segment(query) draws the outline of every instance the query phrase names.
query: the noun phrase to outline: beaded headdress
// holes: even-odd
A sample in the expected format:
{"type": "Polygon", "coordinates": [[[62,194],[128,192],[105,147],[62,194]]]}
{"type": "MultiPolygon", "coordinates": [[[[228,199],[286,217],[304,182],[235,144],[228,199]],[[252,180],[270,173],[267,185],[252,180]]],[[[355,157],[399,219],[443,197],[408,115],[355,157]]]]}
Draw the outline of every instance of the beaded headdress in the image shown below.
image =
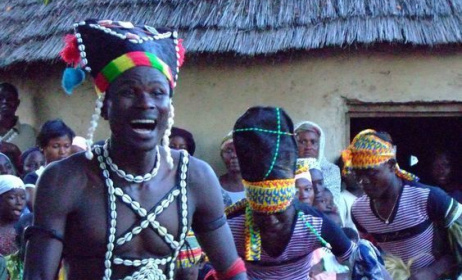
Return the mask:
{"type": "Polygon", "coordinates": [[[237,121],[234,127],[233,134],[233,140],[240,165],[246,195],[251,209],[258,212],[273,213],[285,210],[290,204],[295,194],[294,181],[297,153],[297,149],[295,139],[293,133],[293,125],[291,120],[282,108],[266,107],[254,107],[247,110],[237,121]]]}
{"type": "MultiPolygon", "coordinates": [[[[342,153],[342,158],[344,162],[344,167],[342,172],[345,174],[349,174],[354,169],[364,169],[376,167],[392,159],[396,159],[396,150],[393,144],[380,138],[375,130],[368,129],[362,131],[356,135],[349,146],[342,153]]],[[[418,180],[418,177],[410,173],[399,168],[398,164],[396,162],[396,175],[401,178],[408,181],[413,181],[418,180]]]]}
{"type": "MultiPolygon", "coordinates": [[[[87,152],[87,157],[92,158],[90,147],[93,141],[93,136],[101,111],[106,90],[113,81],[126,71],[134,67],[141,66],[151,67],[158,70],[165,75],[170,85],[170,95],[171,97],[178,78],[179,69],[184,60],[184,49],[176,31],[163,28],[155,28],[146,25],[136,26],[130,22],[106,20],[95,20],[91,19],[74,24],[74,34],[65,36],[65,46],[61,53],[61,57],[70,67],[64,71],[62,83],[63,87],[67,93],[71,93],[73,89],[85,80],[85,74],[84,70],[92,76],[98,96],[95,112],[92,117],[92,121],[87,136],[87,144],[89,148],[87,152]]],[[[165,133],[162,144],[168,152],[168,139],[173,122],[173,106],[171,106],[168,128],[165,133]]]]}
{"type": "Polygon", "coordinates": [[[256,261],[260,259],[261,249],[261,239],[259,231],[253,224],[253,211],[270,214],[287,210],[295,196],[295,172],[297,153],[297,148],[293,132],[293,125],[292,121],[283,109],[271,107],[251,107],[236,122],[233,131],[233,141],[240,166],[246,195],[245,203],[241,203],[245,208],[245,260],[256,261]]]}

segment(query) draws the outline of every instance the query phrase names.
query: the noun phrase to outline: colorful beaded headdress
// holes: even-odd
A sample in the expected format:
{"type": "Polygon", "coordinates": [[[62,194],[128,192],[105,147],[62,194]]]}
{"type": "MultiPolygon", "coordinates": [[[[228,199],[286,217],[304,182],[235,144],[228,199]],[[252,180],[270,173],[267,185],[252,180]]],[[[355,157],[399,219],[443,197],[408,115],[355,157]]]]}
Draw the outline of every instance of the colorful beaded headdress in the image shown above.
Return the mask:
{"type": "MultiPolygon", "coordinates": [[[[170,96],[172,95],[178,76],[179,69],[184,60],[184,49],[176,31],[163,28],[154,28],[146,25],[136,26],[130,22],[106,20],[87,20],[74,24],[74,34],[65,36],[65,46],[61,53],[61,57],[70,66],[64,72],[62,83],[63,87],[67,93],[71,93],[74,88],[84,81],[86,75],[82,68],[92,76],[98,96],[95,113],[92,117],[91,127],[88,132],[87,145],[92,145],[93,136],[102,107],[105,93],[111,83],[126,71],[134,67],[141,66],[151,67],[160,71],[167,79],[170,84],[170,96]]],[[[169,134],[173,121],[173,110],[171,110],[171,118],[166,134],[169,134]]],[[[163,145],[168,147],[168,135],[164,135],[163,145]]],[[[92,157],[91,151],[89,147],[87,157],[92,157]]]]}
{"type": "Polygon", "coordinates": [[[293,135],[293,125],[291,120],[285,112],[280,108],[266,107],[254,107],[247,110],[237,121],[234,127],[233,134],[233,140],[235,147],[237,156],[241,166],[241,172],[247,198],[251,209],[258,212],[273,213],[285,210],[290,204],[295,194],[294,181],[297,153],[297,149],[295,139],[293,135]]]}
{"type": "Polygon", "coordinates": [[[290,206],[295,194],[295,172],[297,153],[297,147],[293,132],[293,123],[283,109],[271,107],[252,107],[237,120],[233,132],[233,141],[240,166],[246,195],[245,206],[245,259],[251,261],[259,260],[261,252],[261,239],[259,231],[253,224],[253,211],[269,214],[284,211],[290,206]]]}
{"type": "MultiPolygon", "coordinates": [[[[362,131],[355,136],[348,148],[342,152],[342,158],[344,162],[343,174],[349,174],[354,169],[364,169],[376,167],[392,159],[396,159],[396,150],[393,144],[380,138],[375,130],[368,129],[362,131]]],[[[396,162],[396,175],[404,180],[411,181],[419,180],[416,176],[399,168],[398,164],[396,162]]]]}

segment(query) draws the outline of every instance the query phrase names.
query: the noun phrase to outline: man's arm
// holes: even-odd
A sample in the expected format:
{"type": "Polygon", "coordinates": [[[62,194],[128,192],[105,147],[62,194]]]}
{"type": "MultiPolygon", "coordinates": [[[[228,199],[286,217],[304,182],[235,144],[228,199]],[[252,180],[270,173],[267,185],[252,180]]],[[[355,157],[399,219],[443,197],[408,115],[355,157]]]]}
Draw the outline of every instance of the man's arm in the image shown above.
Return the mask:
{"type": "Polygon", "coordinates": [[[37,186],[34,214],[34,226],[26,230],[26,234],[28,238],[25,261],[24,279],[29,280],[49,280],[56,279],[56,277],[61,259],[65,229],[67,215],[70,211],[76,194],[66,181],[66,178],[72,178],[73,175],[70,166],[65,167],[63,162],[50,165],[40,177],[37,186]]]}
{"type": "MultiPolygon", "coordinates": [[[[192,226],[196,236],[202,248],[206,253],[215,269],[220,273],[224,273],[234,264],[238,257],[232,234],[224,216],[224,207],[220,190],[220,186],[217,178],[209,165],[192,157],[191,162],[190,175],[191,189],[192,190],[195,209],[192,226]]],[[[247,279],[246,273],[241,273],[230,279],[247,279]]]]}

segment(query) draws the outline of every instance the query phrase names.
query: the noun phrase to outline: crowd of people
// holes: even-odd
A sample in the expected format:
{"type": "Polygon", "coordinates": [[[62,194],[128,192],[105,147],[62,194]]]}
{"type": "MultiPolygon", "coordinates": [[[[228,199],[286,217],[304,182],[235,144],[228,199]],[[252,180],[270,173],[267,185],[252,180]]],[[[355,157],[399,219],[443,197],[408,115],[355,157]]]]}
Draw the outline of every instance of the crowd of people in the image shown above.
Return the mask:
{"type": "Polygon", "coordinates": [[[174,110],[172,98],[185,52],[177,33],[172,30],[109,20],[88,20],[76,23],[74,34],[68,35],[62,57],[69,66],[62,79],[67,92],[79,84],[75,76],[86,70],[93,78],[98,96],[87,139],[80,137],[60,119],[45,121],[37,135],[32,127],[20,122],[16,112],[20,102],[17,89],[10,83],[0,83],[0,279],[161,279],[192,280],[207,279],[455,279],[462,274],[462,190],[457,175],[457,161],[449,150],[435,150],[430,172],[435,186],[423,185],[418,177],[401,169],[396,160],[397,149],[389,133],[367,129],[359,133],[342,153],[337,165],[326,159],[326,136],[320,125],[307,120],[294,125],[291,118],[282,108],[256,106],[245,111],[221,142],[218,152],[226,168],[225,174],[216,174],[208,164],[194,156],[196,145],[192,132],[173,126],[174,110]],[[99,116],[108,121],[111,131],[110,139],[92,142],[99,116]]]}

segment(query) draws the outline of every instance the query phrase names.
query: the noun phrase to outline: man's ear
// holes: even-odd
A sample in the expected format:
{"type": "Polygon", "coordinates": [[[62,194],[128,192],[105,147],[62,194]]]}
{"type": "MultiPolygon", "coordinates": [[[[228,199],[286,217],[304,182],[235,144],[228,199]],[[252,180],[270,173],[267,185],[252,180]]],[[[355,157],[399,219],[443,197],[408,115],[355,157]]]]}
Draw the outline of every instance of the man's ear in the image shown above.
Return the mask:
{"type": "Polygon", "coordinates": [[[20,104],[20,100],[18,99],[17,99],[15,107],[15,112],[17,110],[20,104]]]}
{"type": "Polygon", "coordinates": [[[387,162],[387,163],[389,166],[391,172],[395,172],[396,170],[396,160],[392,159],[387,162]]]}

